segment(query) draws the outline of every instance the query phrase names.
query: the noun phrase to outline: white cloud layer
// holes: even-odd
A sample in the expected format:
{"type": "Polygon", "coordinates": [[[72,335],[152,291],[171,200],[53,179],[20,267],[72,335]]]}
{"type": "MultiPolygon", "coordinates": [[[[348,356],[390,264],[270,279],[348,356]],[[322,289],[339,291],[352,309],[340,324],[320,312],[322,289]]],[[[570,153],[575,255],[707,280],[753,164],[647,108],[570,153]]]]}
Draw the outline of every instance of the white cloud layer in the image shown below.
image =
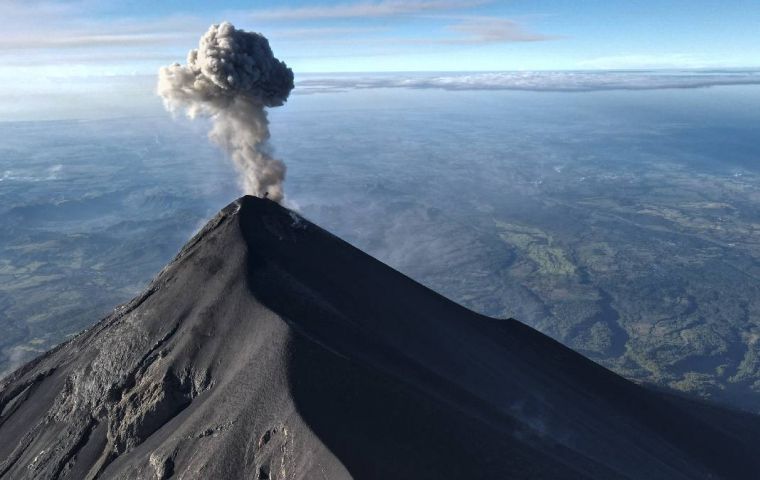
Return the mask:
{"type": "Polygon", "coordinates": [[[280,8],[257,10],[249,12],[250,17],[257,20],[311,20],[340,18],[373,17],[386,17],[469,8],[489,3],[484,0],[385,0],[377,2],[356,2],[331,5],[323,5],[310,7],[280,8]]]}
{"type": "Polygon", "coordinates": [[[609,90],[643,90],[677,88],[699,88],[726,85],[747,85],[760,84],[760,71],[709,71],[703,72],[686,71],[682,72],[505,72],[483,73],[435,74],[351,75],[321,76],[307,77],[297,83],[296,93],[314,93],[352,89],[399,88],[461,90],[517,90],[540,91],[586,91],[609,90]]]}
{"type": "Polygon", "coordinates": [[[524,42],[543,41],[556,39],[557,37],[540,34],[527,31],[519,24],[512,20],[500,18],[484,17],[476,18],[466,19],[447,28],[463,36],[446,42],[448,43],[461,44],[482,44],[491,43],[524,42]]]}

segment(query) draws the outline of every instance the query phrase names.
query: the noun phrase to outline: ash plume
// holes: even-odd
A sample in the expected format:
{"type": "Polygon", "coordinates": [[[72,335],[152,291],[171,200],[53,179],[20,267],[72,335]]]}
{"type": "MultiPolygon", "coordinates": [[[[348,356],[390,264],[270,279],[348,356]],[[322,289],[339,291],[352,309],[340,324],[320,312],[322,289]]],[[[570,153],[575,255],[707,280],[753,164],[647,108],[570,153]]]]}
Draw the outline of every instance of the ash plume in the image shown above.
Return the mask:
{"type": "Polygon", "coordinates": [[[213,126],[208,136],[228,152],[240,174],[245,193],[267,197],[279,202],[284,198],[283,185],[286,169],[283,162],[273,157],[268,142],[270,135],[266,107],[274,107],[283,105],[294,85],[293,72],[285,63],[274,57],[268,41],[263,35],[238,29],[228,22],[212,25],[200,39],[199,48],[189,51],[186,65],[175,64],[159,69],[158,94],[163,98],[166,108],[171,111],[184,110],[189,117],[210,116],[213,126]]]}

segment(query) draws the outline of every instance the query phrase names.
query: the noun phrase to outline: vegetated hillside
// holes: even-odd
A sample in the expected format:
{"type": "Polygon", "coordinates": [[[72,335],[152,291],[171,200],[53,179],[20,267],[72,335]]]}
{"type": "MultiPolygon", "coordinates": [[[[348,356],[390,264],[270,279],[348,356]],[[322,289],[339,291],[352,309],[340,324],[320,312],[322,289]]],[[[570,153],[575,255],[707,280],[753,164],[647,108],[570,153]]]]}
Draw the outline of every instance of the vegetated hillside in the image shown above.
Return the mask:
{"type": "Polygon", "coordinates": [[[245,196],[217,215],[156,278],[145,292],[89,330],[25,366],[0,383],[0,478],[209,478],[310,479],[453,478],[640,479],[751,478],[760,468],[755,451],[760,431],[757,417],[666,395],[637,386],[515,320],[499,320],[477,315],[424,287],[273,202],[245,196]]]}

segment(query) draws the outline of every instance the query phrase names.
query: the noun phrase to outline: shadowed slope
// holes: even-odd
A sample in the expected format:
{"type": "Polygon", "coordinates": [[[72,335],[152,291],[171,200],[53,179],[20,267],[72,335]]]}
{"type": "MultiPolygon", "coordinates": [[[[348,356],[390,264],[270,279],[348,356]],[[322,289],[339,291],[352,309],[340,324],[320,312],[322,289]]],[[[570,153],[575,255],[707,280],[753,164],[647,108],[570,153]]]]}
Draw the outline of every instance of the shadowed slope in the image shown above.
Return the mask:
{"type": "Polygon", "coordinates": [[[439,296],[273,202],[245,196],[222,211],[183,250],[142,295],[74,339],[24,367],[0,384],[0,477],[5,478],[267,478],[601,478],[750,478],[760,467],[752,452],[759,433],[756,418],[665,396],[634,385],[516,321],[484,318],[439,296]]]}

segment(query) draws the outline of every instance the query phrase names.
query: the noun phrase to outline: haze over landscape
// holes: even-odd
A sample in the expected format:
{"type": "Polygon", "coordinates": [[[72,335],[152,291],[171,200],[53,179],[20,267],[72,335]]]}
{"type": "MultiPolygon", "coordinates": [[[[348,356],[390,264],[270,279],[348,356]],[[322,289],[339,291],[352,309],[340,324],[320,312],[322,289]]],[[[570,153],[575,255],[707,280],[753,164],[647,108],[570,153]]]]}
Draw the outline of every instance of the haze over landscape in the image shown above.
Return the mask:
{"type": "MultiPolygon", "coordinates": [[[[92,5],[88,2],[2,4],[0,14],[14,21],[0,39],[0,377],[18,386],[62,358],[87,350],[75,342],[17,378],[8,377],[16,368],[110,315],[122,321],[113,308],[133,298],[218,211],[246,192],[271,198],[382,262],[478,314],[504,319],[514,318],[633,382],[733,409],[760,414],[760,58],[757,48],[760,7],[752,2],[644,2],[647,6],[591,1],[572,7],[556,2],[430,1],[291,4],[258,9],[231,2],[222,9],[189,2],[182,11],[172,2],[92,5]],[[185,57],[202,35],[220,55],[185,57]],[[262,43],[241,31],[263,32],[276,57],[262,43]],[[225,74],[208,74],[221,57],[225,74]]],[[[601,460],[581,449],[571,454],[552,453],[552,461],[592,478],[607,478],[604,468],[622,475],[627,465],[601,460]]],[[[365,479],[369,461],[335,453],[334,479],[348,472],[365,479]]],[[[50,472],[107,471],[105,463],[52,464],[50,472]]],[[[749,416],[747,429],[727,433],[743,446],[760,436],[749,416]]],[[[0,401],[0,427],[18,402],[16,394],[0,401]]],[[[126,476],[142,456],[112,466],[126,476]]],[[[716,460],[720,478],[742,478],[716,460]]],[[[724,413],[695,413],[714,426],[724,413]]],[[[699,448],[679,450],[684,462],[698,457],[699,448]]],[[[645,426],[646,438],[676,442],[645,426]]],[[[57,380],[46,380],[39,389],[57,391],[57,380]]],[[[550,398],[553,394],[538,380],[535,388],[550,398]]],[[[663,470],[650,478],[677,478],[663,470]]],[[[287,365],[277,370],[300,379],[287,365]]],[[[301,317],[287,325],[299,332],[301,317]]],[[[364,310],[338,310],[348,317],[364,310]]],[[[696,469],[682,478],[702,478],[696,469]]],[[[304,419],[320,437],[319,425],[304,419]]],[[[288,316],[267,303],[274,315],[288,316]]],[[[644,469],[631,478],[647,478],[644,469]]]]}
{"type": "MultiPolygon", "coordinates": [[[[293,96],[286,109],[270,114],[278,155],[289,160],[288,197],[308,217],[384,261],[459,302],[485,314],[519,318],[629,376],[731,399],[753,410],[757,404],[757,336],[758,178],[754,119],[760,105],[760,87],[746,86],[687,90],[568,92],[452,92],[429,89],[356,90],[293,96]]],[[[4,364],[6,369],[73,334],[140,290],[207,217],[223,206],[237,186],[235,173],[205,137],[206,125],[146,116],[133,120],[3,123],[2,187],[3,269],[4,364]]]]}

